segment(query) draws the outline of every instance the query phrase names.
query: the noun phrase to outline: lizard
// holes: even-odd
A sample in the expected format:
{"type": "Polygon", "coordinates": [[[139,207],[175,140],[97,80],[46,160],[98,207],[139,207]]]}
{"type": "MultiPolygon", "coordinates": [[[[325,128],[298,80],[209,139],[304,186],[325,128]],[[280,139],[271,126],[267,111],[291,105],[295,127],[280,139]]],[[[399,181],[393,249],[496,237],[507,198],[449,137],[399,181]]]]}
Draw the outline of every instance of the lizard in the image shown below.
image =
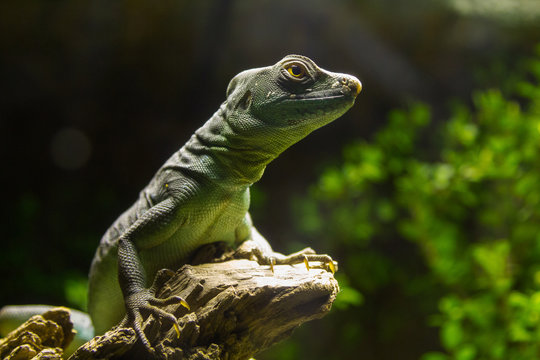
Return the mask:
{"type": "Polygon", "coordinates": [[[226,99],[208,121],[193,134],[186,144],[171,156],[156,173],[131,207],[119,216],[102,237],[90,267],[88,295],[88,312],[96,334],[102,334],[117,324],[133,328],[141,342],[151,354],[154,350],[141,329],[144,314],[150,313],[173,325],[179,335],[177,318],[156,306],[178,302],[189,308],[185,300],[177,296],[166,299],[156,299],[154,287],[148,287],[147,279],[155,276],[160,269],[177,267],[185,263],[191,254],[202,245],[222,241],[236,247],[249,241],[255,243],[254,254],[258,262],[265,265],[284,264],[306,261],[306,267],[309,261],[328,261],[332,270],[333,262],[329,256],[314,255],[307,252],[287,256],[274,252],[268,242],[255,228],[249,215],[250,187],[261,178],[267,165],[285,150],[315,130],[337,119],[352,107],[363,86],[355,76],[323,70],[307,57],[299,55],[288,55],[274,65],[242,71],[230,81],[226,91],[226,99]]]}

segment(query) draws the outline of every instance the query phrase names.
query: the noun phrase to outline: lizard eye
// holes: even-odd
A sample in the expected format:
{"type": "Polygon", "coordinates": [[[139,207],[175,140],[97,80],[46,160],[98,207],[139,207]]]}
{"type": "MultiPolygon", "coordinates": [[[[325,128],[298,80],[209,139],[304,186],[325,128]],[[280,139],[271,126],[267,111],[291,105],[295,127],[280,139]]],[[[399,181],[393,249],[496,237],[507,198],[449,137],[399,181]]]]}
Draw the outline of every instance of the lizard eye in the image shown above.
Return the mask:
{"type": "Polygon", "coordinates": [[[304,77],[306,73],[305,69],[304,67],[297,64],[291,64],[286,67],[286,69],[290,75],[291,75],[295,78],[297,78],[299,79],[304,77]]]}

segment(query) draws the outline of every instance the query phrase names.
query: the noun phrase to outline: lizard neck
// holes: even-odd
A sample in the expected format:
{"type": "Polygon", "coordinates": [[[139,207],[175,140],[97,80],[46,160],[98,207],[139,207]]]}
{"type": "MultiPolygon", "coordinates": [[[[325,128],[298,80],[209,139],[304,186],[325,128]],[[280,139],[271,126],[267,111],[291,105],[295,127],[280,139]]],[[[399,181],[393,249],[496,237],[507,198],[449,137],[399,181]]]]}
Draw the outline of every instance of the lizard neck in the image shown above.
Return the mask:
{"type": "Polygon", "coordinates": [[[184,155],[197,159],[199,164],[194,167],[204,170],[205,175],[223,186],[248,186],[256,182],[261,178],[268,163],[272,161],[279,154],[274,154],[263,147],[257,147],[253,138],[243,135],[231,127],[227,118],[227,106],[225,102],[212,117],[200,128],[194,134],[183,149],[184,155]]]}

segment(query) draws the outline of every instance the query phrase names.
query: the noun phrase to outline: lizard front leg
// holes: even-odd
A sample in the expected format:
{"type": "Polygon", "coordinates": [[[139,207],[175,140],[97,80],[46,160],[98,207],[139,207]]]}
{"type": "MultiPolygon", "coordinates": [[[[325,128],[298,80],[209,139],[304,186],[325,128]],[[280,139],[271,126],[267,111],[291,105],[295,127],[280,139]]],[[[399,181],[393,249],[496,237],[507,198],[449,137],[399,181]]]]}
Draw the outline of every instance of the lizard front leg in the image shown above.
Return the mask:
{"type": "Polygon", "coordinates": [[[290,255],[286,255],[273,251],[269,243],[257,230],[253,225],[249,213],[247,213],[243,223],[237,232],[237,240],[241,243],[238,249],[240,256],[249,258],[254,257],[260,265],[269,265],[273,273],[274,271],[274,265],[291,265],[304,263],[307,269],[321,267],[326,269],[334,273],[337,271],[338,264],[329,255],[323,254],[316,254],[314,250],[308,247],[290,255]],[[321,264],[313,266],[310,262],[317,262],[321,264]]]}
{"type": "MultiPolygon", "coordinates": [[[[143,320],[143,313],[152,314],[168,322],[174,326],[178,336],[180,331],[176,317],[160,309],[157,305],[166,305],[174,303],[180,303],[189,309],[188,305],[185,300],[178,296],[174,296],[166,299],[159,299],[155,298],[156,283],[150,288],[146,288],[146,272],[140,258],[137,244],[141,247],[149,247],[154,246],[168,239],[176,230],[178,226],[175,217],[177,203],[172,198],[168,198],[148,210],[131,226],[120,237],[118,241],[118,269],[119,283],[125,300],[126,315],[120,326],[131,326],[149,352],[154,353],[153,349],[141,328],[143,320]]],[[[162,282],[163,272],[156,280],[162,282]]]]}

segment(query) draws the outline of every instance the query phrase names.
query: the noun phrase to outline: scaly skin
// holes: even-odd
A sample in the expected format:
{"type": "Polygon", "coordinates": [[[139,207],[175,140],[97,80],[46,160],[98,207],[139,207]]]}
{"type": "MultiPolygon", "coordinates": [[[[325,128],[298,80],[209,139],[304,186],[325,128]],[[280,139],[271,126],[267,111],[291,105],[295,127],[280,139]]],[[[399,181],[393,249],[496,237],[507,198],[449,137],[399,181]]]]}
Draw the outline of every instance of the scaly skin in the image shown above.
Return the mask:
{"type": "Polygon", "coordinates": [[[157,311],[151,304],[158,302],[147,288],[147,278],[153,278],[158,270],[165,268],[178,268],[200,245],[223,240],[235,246],[249,239],[257,241],[265,258],[272,258],[273,254],[270,246],[252,225],[248,212],[250,198],[249,187],[260,179],[266,166],[282,152],[314,130],[338,118],[350,108],[361,89],[360,81],[349,75],[332,73],[319,68],[309,59],[303,56],[289,55],[273,66],[244,71],[233,78],[228,87],[226,100],[215,114],[193,135],[189,141],[162,166],[131,208],[121,215],[105,234],[96,253],[90,270],[89,311],[97,334],[105,332],[124,318],[124,324],[133,326],[149,350],[150,346],[140,330],[140,309],[146,309],[175,323],[174,317],[157,311]]]}
{"type": "MultiPolygon", "coordinates": [[[[301,262],[305,254],[297,254],[287,257],[274,253],[268,243],[253,226],[248,211],[250,199],[249,187],[261,178],[266,166],[283,151],[315,130],[337,119],[351,107],[361,89],[361,83],[353,76],[329,72],[317,67],[313,61],[303,56],[289,55],[272,66],[244,71],[233,78],[228,87],[225,101],[218,110],[190,139],[182,148],[170,157],[141,192],[136,202],[116,220],[103,236],[92,263],[89,278],[89,311],[96,334],[102,334],[118,323],[133,327],[149,351],[153,349],[140,329],[142,314],[151,313],[171,323],[178,329],[175,317],[160,310],[154,305],[182,301],[179,297],[156,300],[153,289],[148,289],[147,279],[152,279],[161,268],[179,268],[199,246],[222,240],[236,247],[249,240],[256,244],[255,253],[262,264],[301,262]]],[[[318,261],[322,258],[317,256],[312,259],[318,261]]]]}

